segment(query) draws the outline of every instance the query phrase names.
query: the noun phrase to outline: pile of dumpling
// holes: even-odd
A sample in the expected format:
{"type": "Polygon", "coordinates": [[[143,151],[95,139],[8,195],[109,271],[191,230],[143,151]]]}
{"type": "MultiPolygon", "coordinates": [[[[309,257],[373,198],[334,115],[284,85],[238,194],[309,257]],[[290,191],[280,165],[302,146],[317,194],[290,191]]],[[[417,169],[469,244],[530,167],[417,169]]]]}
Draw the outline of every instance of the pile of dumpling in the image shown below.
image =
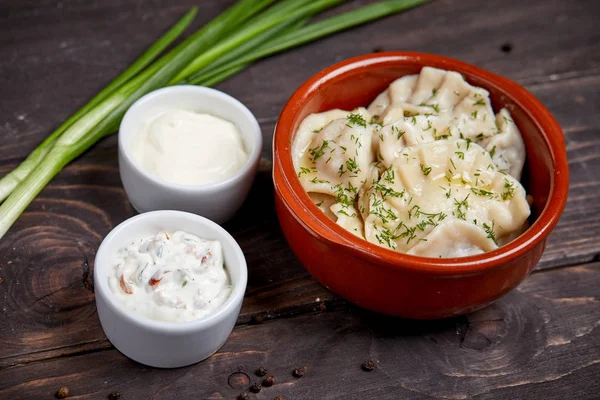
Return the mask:
{"type": "Polygon", "coordinates": [[[295,135],[292,151],[294,165],[299,179],[313,201],[326,215],[342,227],[363,239],[396,251],[426,257],[459,257],[479,254],[493,250],[515,238],[526,229],[530,209],[525,190],[519,181],[525,158],[525,147],[520,133],[506,108],[494,115],[487,90],[471,85],[457,72],[424,67],[418,75],[405,76],[395,81],[367,107],[346,111],[337,109],[310,115],[303,121],[295,135]]]}

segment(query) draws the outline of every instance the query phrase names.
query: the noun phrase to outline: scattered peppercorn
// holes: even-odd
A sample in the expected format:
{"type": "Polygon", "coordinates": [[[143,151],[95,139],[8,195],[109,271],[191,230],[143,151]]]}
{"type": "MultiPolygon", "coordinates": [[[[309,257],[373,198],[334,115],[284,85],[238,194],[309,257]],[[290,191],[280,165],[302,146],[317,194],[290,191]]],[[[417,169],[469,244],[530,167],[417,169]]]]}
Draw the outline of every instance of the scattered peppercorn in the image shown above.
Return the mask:
{"type": "Polygon", "coordinates": [[[268,376],[263,380],[262,384],[263,386],[268,387],[273,386],[275,383],[275,378],[272,376],[268,376]]]}
{"type": "Polygon", "coordinates": [[[299,368],[298,368],[293,371],[293,376],[298,378],[302,377],[305,373],[305,368],[303,367],[299,368]]]}
{"type": "Polygon", "coordinates": [[[68,387],[64,386],[62,388],[61,386],[57,392],[56,391],[55,397],[59,399],[63,399],[69,396],[69,391],[68,387]]]}
{"type": "Polygon", "coordinates": [[[281,395],[277,395],[279,396],[276,396],[274,400],[285,400],[285,397],[281,395]]]}
{"type": "Polygon", "coordinates": [[[249,398],[247,393],[242,393],[237,396],[237,400],[248,400],[249,398]]]}
{"type": "Polygon", "coordinates": [[[265,376],[267,373],[267,369],[265,367],[261,366],[255,372],[256,375],[260,377],[265,376]]]}
{"type": "Polygon", "coordinates": [[[115,392],[111,392],[108,396],[108,399],[111,400],[119,400],[121,397],[121,393],[117,391],[113,391],[115,392]]]}
{"type": "Polygon", "coordinates": [[[250,391],[253,393],[257,393],[261,391],[261,385],[259,383],[255,383],[250,387],[250,391]]]}
{"type": "Polygon", "coordinates": [[[371,371],[375,368],[375,364],[374,361],[369,359],[370,360],[366,360],[361,366],[364,371],[371,371]]]}
{"type": "Polygon", "coordinates": [[[512,51],[513,47],[513,45],[509,42],[505,42],[501,47],[501,51],[506,53],[510,53],[512,51]]]}

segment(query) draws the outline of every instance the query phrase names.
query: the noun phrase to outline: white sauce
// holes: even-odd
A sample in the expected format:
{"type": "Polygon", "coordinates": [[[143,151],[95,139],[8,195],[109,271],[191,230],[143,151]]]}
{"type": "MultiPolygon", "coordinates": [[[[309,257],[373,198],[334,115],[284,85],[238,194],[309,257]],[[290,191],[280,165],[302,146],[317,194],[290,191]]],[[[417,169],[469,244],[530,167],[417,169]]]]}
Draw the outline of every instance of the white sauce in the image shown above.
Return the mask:
{"type": "Polygon", "coordinates": [[[224,267],[221,244],[217,241],[208,241],[188,233],[178,231],[172,234],[161,232],[155,236],[136,241],[117,252],[113,266],[109,272],[108,283],[113,293],[126,309],[148,318],[156,320],[178,322],[194,320],[209,315],[221,306],[231,294],[231,285],[229,277],[224,267]]]}
{"type": "Polygon", "coordinates": [[[230,122],[211,115],[176,109],[163,111],[143,123],[134,141],[133,155],[146,171],[169,182],[186,185],[199,185],[220,182],[232,176],[244,166],[248,158],[241,135],[236,126],[230,122]]]}

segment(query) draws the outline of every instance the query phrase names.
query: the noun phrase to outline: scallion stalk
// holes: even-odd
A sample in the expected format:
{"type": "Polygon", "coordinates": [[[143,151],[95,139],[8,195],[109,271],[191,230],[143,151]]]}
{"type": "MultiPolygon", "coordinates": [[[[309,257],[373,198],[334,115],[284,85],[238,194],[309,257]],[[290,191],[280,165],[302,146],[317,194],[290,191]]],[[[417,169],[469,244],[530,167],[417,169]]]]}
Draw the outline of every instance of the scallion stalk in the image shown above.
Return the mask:
{"type": "Polygon", "coordinates": [[[339,0],[282,0],[272,5],[276,0],[241,0],[154,62],[157,56],[182,33],[194,17],[196,10],[192,10],[187,14],[152,46],[133,64],[47,138],[25,161],[0,181],[0,202],[5,199],[0,208],[0,239],[22,212],[59,171],[103,137],[115,131],[127,109],[140,97],[157,88],[176,83],[191,83],[211,86],[239,72],[256,60],[354,26],[422,4],[429,0],[387,0],[305,26],[306,19],[343,1],[339,0]]]}
{"type": "Polygon", "coordinates": [[[303,27],[297,30],[283,35],[274,40],[270,41],[248,53],[244,56],[209,71],[202,69],[185,78],[181,83],[200,84],[214,74],[219,74],[224,70],[229,70],[238,65],[246,65],[258,60],[272,55],[313,41],[332,34],[396,13],[424,4],[431,0],[387,0],[337,15],[303,27]]]}
{"type": "Polygon", "coordinates": [[[184,66],[188,64],[200,53],[231,31],[231,27],[243,23],[255,14],[271,4],[274,0],[241,0],[206,25],[171,52],[155,63],[158,67],[151,67],[114,92],[61,134],[43,160],[43,166],[33,169],[15,188],[0,207],[0,239],[35,197],[63,167],[104,136],[115,131],[125,111],[138,99],[145,94],[168,83],[184,66]],[[158,70],[152,75],[147,71],[158,70]]]}
{"type": "Polygon", "coordinates": [[[40,162],[48,153],[54,144],[57,138],[79,119],[90,111],[141,71],[182,34],[192,21],[197,13],[197,8],[193,8],[161,37],[132,64],[80,109],[68,119],[39,145],[24,161],[0,180],[0,202],[2,202],[14,189],[40,162]]]}
{"type": "Polygon", "coordinates": [[[344,0],[317,0],[312,2],[304,7],[290,10],[286,9],[281,12],[273,13],[267,18],[261,18],[258,24],[250,24],[244,29],[240,30],[197,57],[175,76],[171,84],[178,82],[190,75],[205,67],[236,48],[260,34],[279,24],[291,19],[295,19],[313,15],[342,2],[344,0]]]}

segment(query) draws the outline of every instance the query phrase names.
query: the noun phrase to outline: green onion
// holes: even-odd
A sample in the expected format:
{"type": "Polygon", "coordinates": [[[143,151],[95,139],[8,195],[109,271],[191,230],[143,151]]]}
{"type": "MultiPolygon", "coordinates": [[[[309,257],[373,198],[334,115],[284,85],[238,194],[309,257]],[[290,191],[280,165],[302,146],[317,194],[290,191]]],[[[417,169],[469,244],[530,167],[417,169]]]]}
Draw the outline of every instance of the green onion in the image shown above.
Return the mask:
{"type": "MultiPolygon", "coordinates": [[[[290,19],[300,18],[313,15],[343,1],[344,0],[312,0],[310,4],[300,9],[290,10],[283,7],[281,12],[273,13],[267,18],[262,18],[255,24],[250,24],[245,28],[233,34],[233,35],[196,58],[175,77],[172,83],[178,82],[195,72],[215,61],[249,40],[271,28],[290,19]]],[[[280,6],[285,5],[285,2],[278,5],[280,6]]]]}
{"type": "Polygon", "coordinates": [[[153,44],[148,50],[91,100],[66,121],[47,138],[16,168],[5,176],[0,181],[0,202],[2,202],[14,189],[39,163],[48,153],[58,137],[79,119],[103,101],[111,94],[143,69],[152,61],[184,31],[192,21],[197,13],[197,9],[193,8],[166,33],[153,44]]]}
{"type": "Polygon", "coordinates": [[[120,88],[68,128],[58,139],[44,158],[42,165],[32,170],[6,199],[0,208],[0,239],[35,197],[61,169],[106,135],[115,131],[124,113],[138,98],[151,91],[168,83],[181,68],[191,62],[198,53],[207,49],[213,42],[218,40],[228,33],[230,27],[244,22],[254,14],[270,4],[274,0],[241,0],[202,28],[196,33],[148,69],[120,88]],[[158,71],[151,75],[154,70],[158,71]]]}
{"type": "MultiPolygon", "coordinates": [[[[273,42],[269,42],[238,59],[218,68],[227,69],[231,68],[236,65],[248,64],[260,59],[313,41],[340,31],[344,30],[396,13],[412,8],[430,1],[431,0],[388,0],[359,8],[359,9],[340,14],[309,25],[292,32],[283,35],[273,42]]],[[[200,70],[191,75],[183,81],[190,84],[199,84],[205,79],[206,71],[200,70]]],[[[217,71],[211,71],[210,75],[217,71]]]]}
{"type": "Polygon", "coordinates": [[[280,0],[274,6],[275,0],[240,0],[214,19],[160,58],[154,61],[189,25],[197,12],[195,8],[190,11],[128,68],[56,130],[15,169],[0,180],[0,201],[5,200],[0,207],[0,238],[4,235],[17,218],[58,172],[103,137],[116,131],[125,112],[135,101],[150,91],[172,84],[190,83],[212,86],[239,72],[256,60],[366,22],[422,4],[429,0],[387,0],[305,26],[308,19],[325,10],[338,4],[344,0],[280,0]]]}

